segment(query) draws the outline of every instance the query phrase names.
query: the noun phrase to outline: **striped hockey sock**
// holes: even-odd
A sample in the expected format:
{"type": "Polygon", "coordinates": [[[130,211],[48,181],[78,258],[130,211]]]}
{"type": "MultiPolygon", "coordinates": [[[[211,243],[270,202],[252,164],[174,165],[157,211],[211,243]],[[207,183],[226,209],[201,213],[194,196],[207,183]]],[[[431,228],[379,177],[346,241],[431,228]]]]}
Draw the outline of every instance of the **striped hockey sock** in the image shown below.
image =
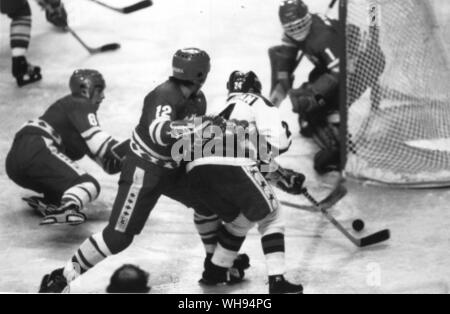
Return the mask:
{"type": "Polygon", "coordinates": [[[245,236],[242,237],[233,235],[227,230],[225,226],[222,226],[219,231],[218,236],[218,244],[216,249],[212,258],[212,263],[218,266],[226,268],[230,268],[233,264],[243,243],[245,239],[245,236]]]}
{"type": "Polygon", "coordinates": [[[217,215],[208,216],[204,216],[194,213],[194,222],[197,230],[201,238],[202,243],[204,244],[205,250],[207,255],[212,255],[216,248],[218,240],[218,231],[222,225],[221,221],[217,215]]]}
{"type": "Polygon", "coordinates": [[[263,236],[261,240],[263,251],[266,259],[267,271],[269,276],[277,275],[281,275],[285,273],[285,242],[283,233],[274,233],[263,236]]]}
{"type": "Polygon", "coordinates": [[[64,275],[69,283],[74,280],[105,259],[112,254],[108,248],[104,240],[101,232],[93,235],[84,242],[76,252],[71,259],[67,264],[64,269],[64,275]]]}
{"type": "Polygon", "coordinates": [[[63,195],[61,202],[62,204],[70,202],[74,203],[82,210],[90,202],[94,201],[98,197],[99,193],[99,189],[94,183],[90,182],[83,182],[85,183],[78,184],[68,189],[63,195]]]}
{"type": "Polygon", "coordinates": [[[24,56],[29,46],[31,34],[31,16],[20,16],[15,18],[11,20],[10,35],[10,44],[13,57],[24,56]]]}

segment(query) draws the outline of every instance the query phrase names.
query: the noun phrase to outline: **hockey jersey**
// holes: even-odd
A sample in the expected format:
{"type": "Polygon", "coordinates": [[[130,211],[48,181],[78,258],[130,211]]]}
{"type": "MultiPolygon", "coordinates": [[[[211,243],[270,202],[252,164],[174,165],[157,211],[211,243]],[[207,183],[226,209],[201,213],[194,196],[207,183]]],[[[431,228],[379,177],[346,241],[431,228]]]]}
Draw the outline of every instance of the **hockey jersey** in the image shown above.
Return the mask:
{"type": "Polygon", "coordinates": [[[176,140],[170,135],[171,123],[175,121],[187,120],[196,116],[204,115],[206,111],[206,100],[204,94],[200,91],[188,98],[182,92],[180,85],[174,79],[170,79],[160,85],[147,95],[145,99],[141,117],[138,125],[133,132],[131,142],[131,148],[133,152],[142,158],[166,168],[172,169],[179,166],[180,161],[173,158],[172,153],[172,146],[176,140]]]}
{"type": "Polygon", "coordinates": [[[227,131],[224,135],[225,141],[223,145],[235,150],[231,152],[226,148],[214,151],[209,149],[204,151],[202,155],[195,158],[186,165],[188,171],[199,165],[212,164],[239,166],[254,165],[263,155],[272,158],[288,150],[291,144],[291,140],[290,133],[286,125],[281,119],[279,111],[272,103],[262,96],[251,93],[231,93],[228,98],[224,110],[219,114],[223,117],[228,120],[241,122],[238,124],[247,126],[245,142],[236,142],[231,147],[225,142],[232,137],[235,142],[244,138],[236,138],[236,134],[230,134],[227,131]],[[250,138],[252,133],[257,135],[257,139],[255,142],[250,138]],[[237,145],[244,145],[244,149],[238,150],[237,145]],[[267,148],[271,151],[262,152],[260,148],[267,148]],[[238,154],[244,151],[244,155],[238,154]]]}
{"type": "Polygon", "coordinates": [[[339,33],[339,26],[338,21],[314,14],[312,16],[312,24],[310,33],[304,41],[299,42],[284,33],[282,39],[283,45],[294,47],[303,52],[308,59],[314,64],[318,71],[322,72],[329,72],[338,75],[339,73],[339,64],[340,54],[344,43],[339,33]]]}
{"type": "Polygon", "coordinates": [[[78,160],[87,155],[94,159],[101,159],[105,153],[108,143],[113,138],[101,129],[97,117],[97,113],[98,106],[92,104],[89,99],[69,95],[60,99],[50,106],[40,118],[36,120],[28,121],[20,131],[16,135],[16,137],[26,134],[36,134],[44,136],[53,140],[62,152],[72,160],[78,160]]]}

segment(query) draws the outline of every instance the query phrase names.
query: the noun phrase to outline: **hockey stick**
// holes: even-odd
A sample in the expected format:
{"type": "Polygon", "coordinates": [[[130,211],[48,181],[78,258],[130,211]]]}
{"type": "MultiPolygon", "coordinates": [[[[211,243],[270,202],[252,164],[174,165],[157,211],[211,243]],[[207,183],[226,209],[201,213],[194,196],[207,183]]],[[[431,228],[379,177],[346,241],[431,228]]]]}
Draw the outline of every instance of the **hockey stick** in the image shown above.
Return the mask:
{"type": "MultiPolygon", "coordinates": [[[[336,188],[326,197],[321,201],[317,203],[325,210],[327,210],[332,207],[344,197],[347,193],[347,190],[344,185],[338,184],[336,188]]],[[[317,212],[317,207],[314,205],[311,206],[307,205],[300,205],[296,204],[286,201],[280,201],[281,204],[287,206],[297,209],[312,212],[317,212]]]]}
{"type": "Polygon", "coordinates": [[[107,8],[123,14],[127,14],[132,13],[139,10],[152,6],[153,2],[150,0],[145,0],[141,1],[129,6],[121,8],[115,7],[107,4],[101,1],[95,0],[90,0],[90,1],[98,4],[107,8]]]}
{"type": "Polygon", "coordinates": [[[90,54],[94,54],[116,50],[120,48],[120,44],[116,43],[107,44],[100,47],[94,48],[91,47],[86,44],[78,35],[73,29],[68,26],[66,28],[74,37],[90,54]]]}
{"type": "Polygon", "coordinates": [[[321,207],[320,203],[315,200],[309,193],[306,188],[301,192],[317,209],[319,211],[346,237],[354,244],[358,247],[365,247],[383,242],[390,238],[390,229],[385,229],[360,239],[356,238],[347,231],[334,217],[323,208],[321,207]]]}
{"type": "MultiPolygon", "coordinates": [[[[97,48],[93,48],[87,45],[70,26],[66,24],[66,26],[61,28],[71,33],[74,37],[85,49],[89,51],[90,54],[94,54],[99,53],[116,50],[120,48],[120,44],[116,43],[107,44],[97,48]]],[[[49,11],[53,10],[51,6],[48,4],[44,3],[41,5],[45,10],[49,11]]]]}

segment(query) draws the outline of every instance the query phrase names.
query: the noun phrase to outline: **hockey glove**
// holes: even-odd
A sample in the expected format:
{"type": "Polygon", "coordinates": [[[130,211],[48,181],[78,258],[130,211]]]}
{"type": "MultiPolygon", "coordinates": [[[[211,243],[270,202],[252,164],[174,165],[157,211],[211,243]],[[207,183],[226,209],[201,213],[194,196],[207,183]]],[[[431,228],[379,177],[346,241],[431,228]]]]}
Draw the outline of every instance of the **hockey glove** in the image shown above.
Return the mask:
{"type": "Polygon", "coordinates": [[[122,161],[124,160],[127,154],[130,149],[130,144],[131,140],[129,139],[122,142],[120,142],[111,147],[111,153],[118,159],[122,161]]]}
{"type": "Polygon", "coordinates": [[[38,0],[39,4],[45,9],[46,13],[46,17],[47,21],[57,27],[64,28],[68,26],[68,17],[63,3],[59,0],[38,0]]]}
{"type": "Polygon", "coordinates": [[[289,94],[293,107],[293,111],[301,115],[305,121],[311,124],[315,124],[319,121],[326,118],[321,116],[324,108],[325,108],[326,104],[322,96],[315,93],[313,89],[309,83],[304,83],[300,88],[291,90],[289,94]]]}
{"type": "Polygon", "coordinates": [[[283,168],[278,166],[278,169],[274,172],[269,173],[265,176],[268,181],[272,184],[284,191],[290,194],[297,195],[302,193],[303,189],[303,185],[305,180],[305,176],[292,170],[283,168]]]}
{"type": "Polygon", "coordinates": [[[108,173],[109,174],[116,174],[120,172],[122,167],[122,159],[113,152],[113,148],[119,144],[120,143],[116,140],[112,139],[107,143],[107,148],[103,157],[101,161],[104,171],[108,173]]]}

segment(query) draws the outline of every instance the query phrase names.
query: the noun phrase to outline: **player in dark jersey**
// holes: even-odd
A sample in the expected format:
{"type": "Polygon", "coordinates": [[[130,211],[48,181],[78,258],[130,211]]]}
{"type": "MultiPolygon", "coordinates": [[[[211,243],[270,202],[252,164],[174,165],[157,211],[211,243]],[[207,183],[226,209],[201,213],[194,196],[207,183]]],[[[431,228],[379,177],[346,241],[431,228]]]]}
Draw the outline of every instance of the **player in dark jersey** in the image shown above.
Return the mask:
{"type": "MultiPolygon", "coordinates": [[[[30,41],[31,35],[32,14],[28,0],[0,0],[0,12],[7,15],[11,18],[10,37],[10,44],[12,56],[12,73],[16,80],[18,85],[23,86],[41,80],[41,68],[28,63],[26,56],[30,41]]],[[[45,10],[47,20],[54,25],[61,28],[67,27],[67,13],[61,0],[37,0],[38,4],[42,6],[45,10]]]]}
{"type": "MultiPolygon", "coordinates": [[[[249,230],[256,224],[261,235],[261,242],[266,261],[269,280],[269,293],[302,293],[302,286],[290,283],[284,278],[285,268],[285,258],[284,223],[281,212],[281,207],[264,174],[274,182],[277,186],[290,193],[299,194],[304,180],[303,175],[287,169],[279,170],[275,173],[262,173],[257,166],[262,159],[269,163],[274,157],[288,150],[291,143],[289,130],[280,117],[279,110],[261,95],[261,84],[254,72],[245,73],[236,71],[231,74],[227,85],[229,92],[227,103],[222,115],[231,120],[226,132],[213,139],[215,145],[222,142],[225,149],[205,150],[203,156],[199,155],[187,164],[187,168],[191,191],[206,205],[207,211],[195,211],[194,219],[197,229],[204,244],[207,256],[204,265],[204,270],[201,282],[207,285],[214,285],[220,283],[234,283],[240,281],[247,262],[243,255],[237,256],[249,230]],[[258,137],[246,136],[239,137],[236,127],[243,127],[241,134],[256,132],[258,137]],[[232,270],[241,271],[241,276],[233,276],[232,270]],[[236,147],[242,145],[249,148],[239,151],[236,147]],[[238,145],[229,145],[230,140],[238,145]],[[269,152],[263,152],[268,146],[269,152]]],[[[210,145],[207,141],[203,145],[210,145]]]]}
{"type": "MultiPolygon", "coordinates": [[[[293,111],[299,114],[299,122],[302,136],[312,137],[320,148],[314,159],[314,167],[318,173],[325,173],[329,171],[340,169],[340,159],[339,126],[340,120],[339,103],[340,60],[345,40],[340,32],[339,21],[315,14],[311,14],[302,0],[284,0],[279,6],[279,17],[284,29],[282,45],[270,48],[269,53],[272,69],[272,82],[271,101],[278,105],[289,94],[293,107],[293,111]],[[292,89],[294,77],[293,73],[297,65],[297,56],[300,51],[312,62],[315,67],[309,75],[309,79],[298,88],[292,89]]],[[[350,104],[357,98],[369,87],[367,82],[374,82],[384,69],[384,63],[376,68],[364,67],[355,63],[360,77],[366,75],[376,79],[368,79],[363,83],[359,84],[359,90],[352,95],[348,95],[348,100],[350,104]]],[[[365,52],[381,54],[376,33],[372,29],[367,39],[365,52]]],[[[359,81],[359,78],[351,73],[347,73],[350,81],[359,81]]],[[[358,32],[353,28],[349,28],[349,32],[358,32]]],[[[357,36],[352,33],[348,36],[357,36]]],[[[355,54],[349,51],[350,55],[355,54]]]]}
{"type": "Polygon", "coordinates": [[[200,90],[204,83],[210,70],[210,58],[206,52],[196,48],[177,50],[173,58],[173,75],[165,82],[158,86],[145,97],[141,118],[133,133],[130,145],[131,149],[124,161],[118,190],[108,225],[102,232],[95,234],[85,241],[73,256],[64,269],[58,269],[45,276],[41,285],[40,292],[60,292],[66,288],[70,282],[109,256],[123,251],[131,244],[135,236],[141,232],[151,212],[161,195],[165,195],[190,207],[198,208],[188,190],[184,175],[185,171],[180,166],[180,161],[171,152],[172,145],[184,135],[195,131],[197,126],[192,122],[192,117],[204,115],[206,110],[206,102],[204,94],[200,90]]]}
{"type": "Polygon", "coordinates": [[[28,121],[16,135],[11,149],[6,160],[6,171],[9,177],[20,186],[43,194],[44,198],[34,197],[27,199],[30,205],[41,212],[45,217],[41,224],[78,224],[85,221],[85,216],[82,211],[88,203],[96,199],[100,192],[100,186],[96,179],[81,169],[76,162],[86,155],[90,157],[100,164],[107,173],[114,174],[120,171],[120,159],[112,153],[112,149],[118,142],[100,128],[97,118],[97,111],[104,97],[105,82],[102,75],[98,71],[92,70],[76,70],[70,78],[71,94],[59,100],[48,108],[39,119],[28,121]]]}

